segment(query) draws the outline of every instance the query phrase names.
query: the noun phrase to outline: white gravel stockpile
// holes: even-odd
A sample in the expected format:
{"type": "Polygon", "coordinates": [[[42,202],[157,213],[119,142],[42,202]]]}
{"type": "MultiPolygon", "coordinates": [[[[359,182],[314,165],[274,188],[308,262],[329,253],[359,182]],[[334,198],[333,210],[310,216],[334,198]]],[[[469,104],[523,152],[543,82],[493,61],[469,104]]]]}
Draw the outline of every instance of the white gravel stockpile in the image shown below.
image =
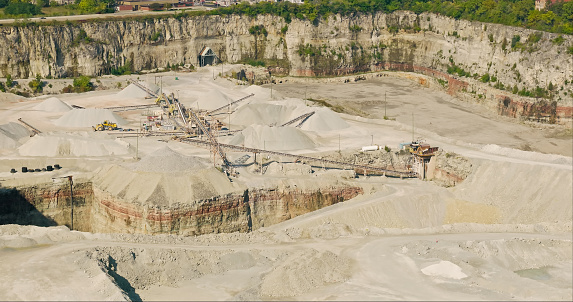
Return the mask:
{"type": "Polygon", "coordinates": [[[72,110],[72,107],[67,104],[59,99],[55,97],[52,97],[45,100],[41,103],[35,106],[34,109],[42,111],[51,112],[66,112],[72,110]]]}
{"type": "Polygon", "coordinates": [[[155,172],[160,172],[164,173],[169,172],[182,172],[186,171],[189,172],[206,168],[210,165],[207,160],[198,157],[181,155],[168,147],[164,147],[157,150],[141,159],[140,161],[126,165],[126,167],[134,171],[155,172]]]}
{"type": "Polygon", "coordinates": [[[192,108],[198,108],[206,110],[211,110],[216,109],[225,105],[227,105],[233,101],[230,97],[218,90],[213,89],[203,93],[197,93],[197,101],[192,104],[192,108]]]}
{"type": "MultiPolygon", "coordinates": [[[[118,95],[116,96],[127,98],[144,98],[148,96],[148,93],[143,90],[135,85],[134,84],[130,84],[122,90],[116,94],[118,95]]],[[[139,83],[152,91],[156,93],[158,93],[160,89],[159,87],[153,84],[140,81],[139,83]]]]}
{"type": "Polygon", "coordinates": [[[322,131],[326,132],[344,129],[351,126],[347,123],[334,112],[327,108],[311,108],[316,113],[306,120],[300,128],[304,130],[315,131],[322,131]]]}
{"type": "MultiPolygon", "coordinates": [[[[349,127],[349,124],[328,108],[299,106],[293,102],[287,102],[286,105],[278,103],[254,103],[245,105],[238,108],[236,112],[232,114],[231,119],[233,124],[248,126],[254,124],[279,126],[285,123],[310,112],[316,112],[306,120],[300,128],[304,130],[313,131],[321,131],[326,132],[344,129],[349,127]]],[[[295,127],[300,121],[293,123],[290,127],[295,127]]]]}
{"type": "Polygon", "coordinates": [[[463,273],[461,268],[457,265],[449,261],[440,261],[439,263],[431,265],[421,269],[422,273],[429,276],[435,276],[452,279],[460,279],[468,277],[463,273]]]}
{"type": "Polygon", "coordinates": [[[166,147],[158,150],[142,158],[139,162],[121,165],[108,165],[99,170],[94,178],[94,185],[100,189],[129,202],[142,205],[154,205],[169,206],[177,204],[195,204],[199,201],[223,195],[240,190],[237,184],[230,182],[226,175],[207,163],[202,159],[195,157],[182,155],[166,147]]]}
{"type": "Polygon", "coordinates": [[[311,149],[316,146],[313,140],[302,131],[300,129],[292,127],[272,127],[260,125],[254,125],[248,127],[233,137],[229,143],[233,145],[239,145],[247,147],[271,150],[290,150],[311,149]]]}
{"type": "Polygon", "coordinates": [[[94,126],[107,120],[113,123],[117,123],[119,127],[120,126],[128,124],[124,119],[119,116],[111,111],[106,109],[73,109],[65,114],[54,122],[55,125],[63,127],[89,127],[94,126]]]}
{"type": "Polygon", "coordinates": [[[31,135],[27,128],[22,125],[16,123],[10,122],[12,123],[4,124],[0,125],[0,149],[12,149],[18,147],[20,144],[20,140],[27,138],[31,135]]]}
{"type": "Polygon", "coordinates": [[[258,103],[249,104],[239,107],[236,112],[231,115],[231,121],[233,124],[249,126],[254,124],[263,125],[272,125],[270,124],[280,125],[289,120],[295,107],[293,107],[274,104],[258,103]]]}
{"type": "Polygon", "coordinates": [[[65,156],[81,157],[88,156],[99,156],[124,155],[129,154],[129,144],[118,139],[111,139],[104,133],[42,133],[35,136],[18,148],[20,155],[25,156],[48,156],[52,157],[65,156]]]}

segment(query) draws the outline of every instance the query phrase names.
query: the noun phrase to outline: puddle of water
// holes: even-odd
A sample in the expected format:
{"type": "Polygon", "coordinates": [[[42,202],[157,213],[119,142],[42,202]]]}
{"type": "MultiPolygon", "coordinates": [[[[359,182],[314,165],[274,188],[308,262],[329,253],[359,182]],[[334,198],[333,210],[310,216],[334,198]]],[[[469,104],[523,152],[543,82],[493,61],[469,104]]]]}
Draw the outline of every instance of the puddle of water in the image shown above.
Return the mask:
{"type": "Polygon", "coordinates": [[[522,277],[531,279],[536,280],[547,280],[551,279],[551,275],[547,272],[550,267],[542,267],[540,268],[536,268],[519,270],[515,271],[515,273],[522,277]]]}

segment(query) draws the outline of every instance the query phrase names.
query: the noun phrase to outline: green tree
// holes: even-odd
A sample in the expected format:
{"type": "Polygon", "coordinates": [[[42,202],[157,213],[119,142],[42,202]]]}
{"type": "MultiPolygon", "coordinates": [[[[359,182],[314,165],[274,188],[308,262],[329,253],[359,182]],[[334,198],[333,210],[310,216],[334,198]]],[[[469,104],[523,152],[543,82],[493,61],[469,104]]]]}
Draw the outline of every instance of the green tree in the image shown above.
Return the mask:
{"type": "Polygon", "coordinates": [[[77,92],[84,92],[93,90],[93,83],[91,83],[91,78],[83,75],[79,77],[74,79],[73,84],[74,90],[77,92]]]}
{"type": "Polygon", "coordinates": [[[12,77],[9,73],[6,77],[6,86],[9,88],[11,88],[14,84],[12,77]]]}
{"type": "Polygon", "coordinates": [[[9,0],[0,0],[0,8],[3,8],[7,6],[9,2],[9,0]]]}
{"type": "Polygon", "coordinates": [[[11,2],[4,8],[4,13],[8,15],[34,15],[41,14],[41,8],[31,3],[23,2],[11,2]]]}
{"type": "Polygon", "coordinates": [[[42,92],[43,90],[44,83],[41,79],[41,76],[38,74],[34,80],[30,81],[28,85],[32,90],[35,93],[42,92]]]}

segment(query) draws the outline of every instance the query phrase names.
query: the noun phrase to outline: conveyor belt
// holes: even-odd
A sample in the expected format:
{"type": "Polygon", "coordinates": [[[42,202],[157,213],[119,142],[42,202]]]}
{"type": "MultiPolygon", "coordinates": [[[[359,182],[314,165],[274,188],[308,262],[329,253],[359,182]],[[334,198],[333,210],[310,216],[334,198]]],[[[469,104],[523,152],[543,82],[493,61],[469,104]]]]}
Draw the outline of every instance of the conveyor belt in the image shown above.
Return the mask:
{"type": "Polygon", "coordinates": [[[300,121],[300,122],[296,127],[298,128],[310,117],[314,114],[315,114],[315,110],[311,112],[307,113],[300,116],[285,123],[280,126],[282,127],[287,126],[292,124],[298,121],[300,121]]]}
{"type": "Polygon", "coordinates": [[[34,134],[38,134],[42,132],[41,131],[27,123],[20,118],[17,120],[26,126],[31,129],[31,130],[34,134]]]}
{"type": "Polygon", "coordinates": [[[232,102],[231,103],[220,107],[213,110],[209,111],[205,114],[210,115],[211,115],[219,111],[231,106],[248,98],[254,96],[254,95],[252,92],[251,94],[237,100],[232,102]]]}
{"type": "MultiPolygon", "coordinates": [[[[295,155],[291,154],[274,151],[232,145],[217,143],[218,147],[244,152],[267,154],[275,155],[284,157],[288,157],[311,162],[319,162],[323,164],[329,164],[356,169],[361,169],[365,171],[374,171],[381,172],[388,176],[412,178],[417,177],[416,172],[394,170],[378,167],[342,162],[299,155],[295,155]]],[[[201,145],[211,146],[211,142],[197,139],[189,138],[175,137],[174,139],[182,142],[193,143],[201,145]]]]}
{"type": "Polygon", "coordinates": [[[159,106],[156,104],[147,104],[143,105],[140,105],[126,106],[106,107],[102,109],[106,109],[114,111],[114,112],[125,111],[135,110],[149,108],[159,106]]]}

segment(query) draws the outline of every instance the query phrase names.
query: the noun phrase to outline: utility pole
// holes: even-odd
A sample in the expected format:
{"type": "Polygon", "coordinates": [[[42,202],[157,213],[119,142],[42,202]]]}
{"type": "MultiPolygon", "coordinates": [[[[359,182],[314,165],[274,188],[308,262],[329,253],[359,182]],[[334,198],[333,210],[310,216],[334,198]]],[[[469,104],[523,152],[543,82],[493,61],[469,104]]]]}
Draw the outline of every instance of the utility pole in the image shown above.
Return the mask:
{"type": "Polygon", "coordinates": [[[412,142],[414,142],[414,113],[412,113],[412,142]]]}
{"type": "Polygon", "coordinates": [[[73,183],[72,176],[68,176],[68,178],[70,186],[70,194],[71,212],[71,230],[74,230],[73,221],[74,221],[73,214],[73,183]]]}
{"type": "Polygon", "coordinates": [[[371,147],[373,144],[373,135],[371,135],[371,140],[372,138],[371,143],[371,147]]]}
{"type": "Polygon", "coordinates": [[[386,107],[387,103],[386,98],[386,91],[385,93],[385,103],[384,101],[385,106],[384,119],[387,119],[386,107]]]}
{"type": "Polygon", "coordinates": [[[273,85],[272,80],[272,75],[269,69],[270,84],[271,92],[271,100],[272,98],[272,83],[273,85]]]}

